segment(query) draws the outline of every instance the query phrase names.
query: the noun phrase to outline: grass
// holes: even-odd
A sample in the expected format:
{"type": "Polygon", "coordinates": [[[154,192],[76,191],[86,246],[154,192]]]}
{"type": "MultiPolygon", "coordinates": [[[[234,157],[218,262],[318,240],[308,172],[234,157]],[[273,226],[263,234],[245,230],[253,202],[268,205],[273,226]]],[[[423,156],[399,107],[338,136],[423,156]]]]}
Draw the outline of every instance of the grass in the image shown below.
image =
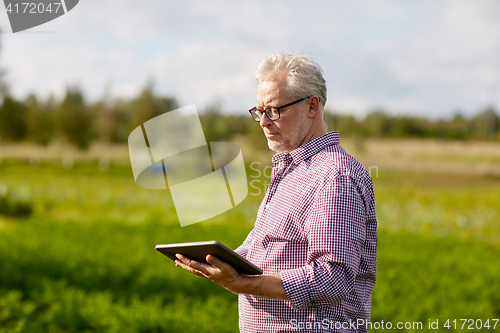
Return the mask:
{"type": "Polygon", "coordinates": [[[190,228],[166,227],[152,224],[142,225],[129,225],[122,223],[42,223],[32,221],[2,233],[0,244],[0,296],[0,326],[8,332],[18,329],[22,332],[65,332],[88,331],[123,332],[199,332],[211,327],[218,332],[233,332],[237,327],[236,296],[215,285],[190,275],[175,267],[171,261],[154,250],[154,244],[196,239],[202,239],[206,236],[219,239],[234,246],[245,237],[245,229],[239,233],[217,226],[190,228]]]}
{"type": "MultiPolygon", "coordinates": [[[[140,189],[135,185],[130,168],[125,164],[112,161],[108,171],[101,171],[94,160],[77,160],[72,169],[65,169],[58,163],[47,161],[34,168],[28,160],[4,158],[0,167],[0,187],[14,193],[23,193],[23,198],[33,204],[32,216],[22,218],[0,214],[0,332],[236,332],[238,326],[237,297],[212,283],[193,276],[174,266],[173,262],[155,251],[154,244],[216,239],[234,248],[241,243],[252,226],[262,195],[250,195],[236,208],[208,221],[180,228],[168,192],[140,189]]],[[[490,173],[429,170],[391,168],[379,162],[378,177],[374,177],[379,225],[378,276],[372,299],[372,322],[422,321],[426,332],[428,321],[439,320],[441,326],[448,319],[480,319],[484,321],[500,317],[500,286],[498,279],[500,236],[499,212],[500,178],[490,173]]],[[[349,149],[357,159],[368,161],[366,154],[349,149]]]]}
{"type": "Polygon", "coordinates": [[[498,199],[500,195],[500,179],[484,176],[409,172],[389,170],[380,172],[378,178],[373,181],[376,189],[377,215],[380,227],[395,233],[403,231],[440,237],[451,237],[461,239],[475,239],[489,242],[496,245],[500,244],[500,226],[498,222],[500,218],[498,199]]]}
{"type": "Polygon", "coordinates": [[[438,319],[442,322],[461,318],[486,320],[500,317],[500,284],[498,284],[498,275],[499,253],[498,248],[487,243],[475,241],[461,241],[449,237],[441,238],[404,233],[392,234],[382,231],[379,240],[378,280],[373,294],[372,305],[372,321],[417,321],[425,323],[438,319]]]}
{"type": "MultiPolygon", "coordinates": [[[[249,227],[241,226],[230,228],[214,225],[206,226],[199,224],[184,228],[151,224],[97,223],[45,223],[32,221],[0,233],[0,331],[10,332],[233,332],[237,330],[237,300],[236,296],[205,280],[194,277],[175,267],[171,261],[154,250],[154,244],[189,240],[218,239],[234,248],[244,238],[249,227]]],[[[379,234],[379,255],[378,278],[372,301],[372,321],[420,321],[468,318],[487,320],[500,317],[500,289],[497,273],[498,249],[488,243],[475,241],[460,241],[450,238],[437,238],[407,233],[393,234],[383,230],[379,234]]]]}

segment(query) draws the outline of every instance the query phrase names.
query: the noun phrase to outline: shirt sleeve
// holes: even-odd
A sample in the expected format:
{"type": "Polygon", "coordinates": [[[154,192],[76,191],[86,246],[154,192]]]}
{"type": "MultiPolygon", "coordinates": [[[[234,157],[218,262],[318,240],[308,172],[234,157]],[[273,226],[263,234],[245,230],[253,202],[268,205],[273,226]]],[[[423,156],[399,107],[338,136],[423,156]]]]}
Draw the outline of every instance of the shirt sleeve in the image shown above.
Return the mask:
{"type": "Polygon", "coordinates": [[[252,229],[246,238],[242,245],[241,245],[236,249],[234,251],[241,256],[245,258],[246,258],[249,248],[252,242],[254,233],[254,229],[252,229]]]}
{"type": "Polygon", "coordinates": [[[358,271],[364,243],[366,238],[366,214],[362,197],[350,178],[346,175],[339,175],[331,182],[327,183],[315,199],[311,214],[304,223],[308,241],[307,264],[299,268],[280,271],[281,279],[286,293],[294,308],[301,309],[313,306],[333,306],[339,304],[353,289],[354,281],[358,271]]]}

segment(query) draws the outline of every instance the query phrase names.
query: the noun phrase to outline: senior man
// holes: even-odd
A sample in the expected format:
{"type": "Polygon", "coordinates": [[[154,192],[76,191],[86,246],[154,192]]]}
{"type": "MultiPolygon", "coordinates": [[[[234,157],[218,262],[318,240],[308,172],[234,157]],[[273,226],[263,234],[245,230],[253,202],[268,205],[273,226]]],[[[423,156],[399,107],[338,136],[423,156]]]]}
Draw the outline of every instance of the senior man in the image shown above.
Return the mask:
{"type": "Polygon", "coordinates": [[[254,72],[257,82],[257,106],[250,110],[253,119],[259,122],[267,139],[269,148],[277,152],[272,159],[271,183],[260,207],[254,228],[236,252],[263,269],[263,275],[255,276],[238,275],[232,267],[211,255],[206,256],[209,264],[203,264],[178,255],[177,265],[198,276],[204,277],[239,295],[240,332],[366,332],[369,327],[372,292],[376,277],[377,227],[374,196],[371,177],[364,167],[340,147],[338,132],[326,132],[322,115],[326,99],[326,86],[321,67],[309,58],[300,54],[277,53],[262,61],[254,72]]]}

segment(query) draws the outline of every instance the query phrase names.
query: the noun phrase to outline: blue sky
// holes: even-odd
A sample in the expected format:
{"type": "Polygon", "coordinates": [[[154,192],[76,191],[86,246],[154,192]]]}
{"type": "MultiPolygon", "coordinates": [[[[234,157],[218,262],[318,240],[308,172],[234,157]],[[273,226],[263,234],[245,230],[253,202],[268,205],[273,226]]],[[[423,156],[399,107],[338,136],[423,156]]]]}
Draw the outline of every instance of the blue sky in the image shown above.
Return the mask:
{"type": "Polygon", "coordinates": [[[245,112],[255,104],[255,83],[252,71],[260,60],[272,53],[285,50],[307,53],[322,65],[328,85],[328,109],[361,116],[376,108],[382,108],[391,113],[419,115],[431,117],[447,117],[459,110],[470,116],[490,105],[500,106],[500,2],[493,0],[406,1],[400,0],[340,1],[230,1],[100,0],[81,0],[75,8],[60,18],[22,33],[12,34],[4,7],[0,11],[1,43],[0,65],[8,71],[7,80],[13,93],[21,99],[32,91],[41,96],[62,96],[67,85],[80,85],[88,102],[102,98],[107,90],[114,96],[129,98],[135,96],[150,80],[154,80],[156,93],[175,96],[182,105],[196,104],[199,110],[218,103],[227,112],[245,112]]]}

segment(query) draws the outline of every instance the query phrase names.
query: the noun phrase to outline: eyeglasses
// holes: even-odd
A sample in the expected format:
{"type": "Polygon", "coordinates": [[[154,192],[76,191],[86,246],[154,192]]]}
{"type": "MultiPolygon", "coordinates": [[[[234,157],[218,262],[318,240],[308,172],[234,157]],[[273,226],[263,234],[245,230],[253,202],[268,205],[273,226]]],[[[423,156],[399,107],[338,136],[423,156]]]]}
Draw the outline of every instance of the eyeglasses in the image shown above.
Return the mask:
{"type": "Polygon", "coordinates": [[[263,114],[265,113],[270,120],[274,121],[280,119],[280,110],[287,107],[291,106],[304,100],[311,97],[313,95],[299,99],[287,104],[277,107],[271,107],[264,109],[266,110],[261,110],[256,107],[251,108],[249,111],[253,119],[258,122],[262,119],[263,114]]]}

